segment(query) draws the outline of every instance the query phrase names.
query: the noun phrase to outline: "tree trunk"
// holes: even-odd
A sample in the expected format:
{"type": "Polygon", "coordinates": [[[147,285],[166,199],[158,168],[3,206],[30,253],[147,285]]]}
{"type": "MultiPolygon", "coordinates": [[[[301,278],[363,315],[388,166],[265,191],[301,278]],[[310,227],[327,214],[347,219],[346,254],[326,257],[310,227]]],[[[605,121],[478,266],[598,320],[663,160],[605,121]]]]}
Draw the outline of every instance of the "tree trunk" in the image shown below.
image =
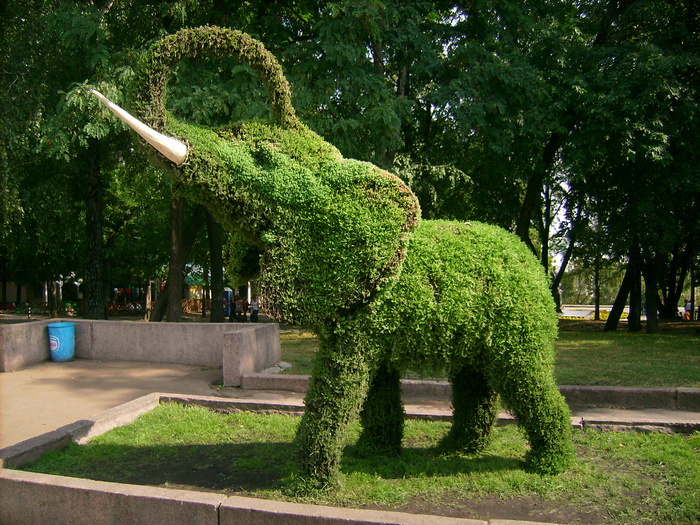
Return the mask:
{"type": "Polygon", "coordinates": [[[600,255],[596,254],[595,264],[594,271],[594,320],[599,321],[600,319],[600,255]]]}
{"type": "Polygon", "coordinates": [[[689,250],[681,249],[677,246],[674,246],[666,274],[663,280],[666,282],[665,291],[665,299],[661,305],[661,313],[660,317],[663,319],[675,319],[678,315],[678,305],[680,301],[686,278],[689,272],[690,263],[689,250]]]}
{"type": "MultiPolygon", "coordinates": [[[[163,321],[171,301],[179,303],[180,315],[179,320],[181,320],[182,312],[182,287],[184,283],[184,270],[186,261],[189,256],[204,215],[204,210],[203,206],[197,205],[193,211],[191,220],[189,221],[187,230],[178,234],[171,233],[171,244],[174,239],[181,239],[181,247],[177,250],[181,255],[181,259],[177,271],[179,274],[179,286],[173,293],[170,279],[170,272],[177,270],[173,266],[173,250],[171,245],[171,257],[169,269],[169,276],[162,291],[158,296],[150,318],[150,322],[159,322],[163,321]],[[174,292],[176,298],[170,298],[174,292]]],[[[177,199],[173,198],[171,202],[171,230],[173,229],[174,223],[172,216],[174,206],[177,199]]],[[[179,224],[182,231],[183,224],[179,224]]],[[[172,320],[168,315],[168,321],[172,320]]]]}
{"type": "Polygon", "coordinates": [[[210,322],[215,323],[220,323],[225,322],[225,313],[223,309],[224,289],[223,255],[223,245],[221,228],[210,213],[207,213],[207,226],[209,243],[211,279],[210,288],[211,292],[210,315],[210,322]]]}
{"type": "Polygon", "coordinates": [[[104,190],[100,167],[99,141],[94,140],[89,143],[86,160],[86,251],[84,291],[84,316],[88,319],[107,319],[108,309],[108,303],[105,294],[103,236],[103,202],[104,190]]]}
{"type": "Polygon", "coordinates": [[[561,297],[559,291],[559,287],[564,275],[569,262],[572,256],[575,242],[574,241],[575,239],[572,231],[570,238],[570,241],[565,252],[559,269],[552,279],[551,285],[551,291],[557,307],[557,312],[561,313],[561,297]]]}
{"type": "Polygon", "coordinates": [[[641,288],[641,269],[639,251],[635,250],[630,256],[629,266],[632,271],[632,279],[630,285],[630,309],[628,319],[628,330],[631,332],[638,332],[642,330],[641,323],[642,297],[641,288]]]}
{"type": "Polygon", "coordinates": [[[629,265],[628,265],[622,282],[611,311],[604,327],[604,331],[615,331],[618,325],[630,292],[631,285],[633,278],[633,271],[629,265]]]}
{"type": "Polygon", "coordinates": [[[184,283],[184,279],[183,268],[186,260],[183,251],[183,229],[184,221],[185,201],[184,197],[175,197],[171,199],[170,232],[170,260],[167,280],[168,284],[168,289],[166,313],[168,322],[178,322],[182,321],[182,291],[184,283]]]}
{"type": "Polygon", "coordinates": [[[146,287],[146,300],[145,305],[144,320],[149,321],[153,305],[152,302],[152,282],[153,281],[149,280],[146,287]]]}
{"type": "Polygon", "coordinates": [[[691,306],[690,319],[691,321],[696,319],[695,312],[696,308],[695,307],[695,283],[694,268],[691,262],[690,271],[690,300],[691,306]]]}
{"type": "Polygon", "coordinates": [[[207,307],[207,303],[210,297],[210,291],[209,272],[207,268],[203,268],[203,275],[204,283],[202,296],[201,311],[201,317],[206,318],[207,307]]]}
{"type": "MultiPolygon", "coordinates": [[[[552,279],[551,286],[551,291],[555,301],[557,312],[561,314],[561,297],[559,291],[560,284],[565,274],[568,265],[573,255],[575,244],[577,228],[581,215],[580,207],[577,212],[577,215],[569,234],[569,242],[565,251],[559,269],[552,279]]],[[[547,256],[546,260],[543,252],[543,264],[545,260],[549,261],[547,256]]]]}
{"type": "Polygon", "coordinates": [[[156,301],[153,306],[151,313],[150,312],[149,322],[162,322],[164,318],[168,302],[168,282],[166,281],[161,292],[157,297],[156,301]]]}
{"type": "Polygon", "coordinates": [[[58,317],[58,298],[57,285],[55,281],[49,281],[47,284],[47,304],[49,312],[49,316],[52,318],[58,317]]]}
{"type": "Polygon", "coordinates": [[[653,261],[650,261],[645,264],[643,272],[645,284],[646,321],[646,332],[649,334],[653,334],[658,333],[658,306],[657,304],[658,296],[656,292],[657,287],[656,272],[655,266],[653,261]]]}
{"type": "MultiPolygon", "coordinates": [[[[552,166],[560,144],[560,135],[553,133],[544,148],[541,160],[534,168],[527,185],[526,191],[516,223],[515,233],[533,252],[535,255],[539,255],[530,238],[530,227],[534,211],[543,188],[545,177],[548,171],[552,166]]],[[[545,271],[550,271],[546,267],[545,271]]]]}

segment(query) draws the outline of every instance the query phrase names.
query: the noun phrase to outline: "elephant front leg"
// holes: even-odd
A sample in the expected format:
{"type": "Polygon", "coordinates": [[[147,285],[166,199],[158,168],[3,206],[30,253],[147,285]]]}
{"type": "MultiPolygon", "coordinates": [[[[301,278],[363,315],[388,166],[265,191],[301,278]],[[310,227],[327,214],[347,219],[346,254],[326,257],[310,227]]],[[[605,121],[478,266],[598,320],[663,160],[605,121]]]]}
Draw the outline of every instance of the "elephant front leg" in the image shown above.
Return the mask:
{"type": "Polygon", "coordinates": [[[316,358],[310,388],[305,399],[306,408],[298,429],[296,437],[298,473],[303,489],[321,489],[331,484],[338,474],[340,465],[340,460],[349,422],[356,419],[360,408],[368,390],[369,371],[366,361],[359,352],[353,352],[354,346],[322,339],[316,358]]]}
{"type": "Polygon", "coordinates": [[[405,415],[401,393],[400,372],[386,363],[382,363],[377,370],[372,378],[364,405],[360,414],[360,419],[363,429],[357,444],[359,449],[369,453],[400,454],[403,436],[405,415]]]}
{"type": "Polygon", "coordinates": [[[471,453],[482,451],[489,444],[493,427],[497,420],[498,414],[498,395],[488,384],[483,374],[465,364],[459,371],[451,375],[450,380],[452,387],[453,422],[449,432],[437,447],[443,452],[452,452],[456,451],[471,453]]]}

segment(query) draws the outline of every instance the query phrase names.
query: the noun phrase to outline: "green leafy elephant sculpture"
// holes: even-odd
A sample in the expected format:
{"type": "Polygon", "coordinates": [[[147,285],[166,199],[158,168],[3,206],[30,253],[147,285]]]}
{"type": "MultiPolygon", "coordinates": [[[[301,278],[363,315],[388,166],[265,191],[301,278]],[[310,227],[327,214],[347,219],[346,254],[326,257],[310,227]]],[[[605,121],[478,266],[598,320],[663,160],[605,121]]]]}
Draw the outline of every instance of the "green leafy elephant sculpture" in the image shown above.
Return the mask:
{"type": "Polygon", "coordinates": [[[222,226],[259,252],[261,292],[269,312],[279,320],[313,327],[320,339],[304,414],[296,434],[298,477],[306,487],[323,488],[337,478],[347,425],[359,417],[362,427],[358,446],[383,453],[400,453],[404,421],[400,379],[407,369],[446,372],[452,385],[453,423],[438,447],[441,452],[479,452],[486,447],[502,401],[524,430],[530,443],[525,466],[536,472],[550,475],[565,470],[573,458],[570,412],[554,381],[553,368],[557,320],[545,273],[531,252],[513,235],[488,224],[421,220],[419,204],[410,189],[396,176],[369,163],[343,158],[339,151],[299,122],[292,105],[289,86],[275,57],[258,42],[242,32],[214,27],[184,29],[157,42],[141,59],[129,92],[130,114],[94,92],[115,113],[147,141],[151,159],[173,179],[176,188],[193,201],[206,205],[222,226]],[[168,80],[182,59],[231,56],[253,69],[266,89],[272,114],[266,121],[244,121],[213,130],[178,119],[165,108],[168,80]]]}

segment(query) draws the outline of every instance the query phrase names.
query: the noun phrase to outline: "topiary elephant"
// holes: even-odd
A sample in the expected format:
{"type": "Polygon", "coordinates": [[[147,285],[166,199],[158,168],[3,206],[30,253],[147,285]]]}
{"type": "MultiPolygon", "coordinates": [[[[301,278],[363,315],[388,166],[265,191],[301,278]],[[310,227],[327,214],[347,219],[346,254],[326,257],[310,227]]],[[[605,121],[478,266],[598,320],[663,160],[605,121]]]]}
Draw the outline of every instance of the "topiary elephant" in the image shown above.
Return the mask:
{"type": "Polygon", "coordinates": [[[297,434],[299,477],[315,487],[325,486],[337,476],[346,427],[359,415],[362,426],[360,445],[385,452],[400,451],[404,417],[399,380],[407,368],[446,371],[453,386],[454,424],[440,446],[442,450],[474,452],[484,449],[497,416],[499,395],[525,431],[530,443],[526,463],[538,473],[558,473],[566,468],[572,457],[570,413],[552,377],[557,318],[543,269],[526,247],[511,234],[486,224],[420,220],[419,204],[410,189],[397,177],[368,163],[343,158],[338,150],[302,125],[294,115],[288,84],[275,58],[258,42],[241,32],[212,27],[183,30],[160,40],[141,59],[131,91],[131,109],[137,120],[95,92],[109,108],[134,128],[153,147],[151,158],[171,176],[177,188],[191,200],[205,204],[223,226],[260,252],[261,291],[271,312],[281,320],[315,327],[321,340],[304,413],[297,434]],[[208,129],[181,121],[165,110],[167,81],[182,58],[234,56],[258,73],[271,101],[272,118],[265,122],[241,122],[218,129],[208,129]]]}

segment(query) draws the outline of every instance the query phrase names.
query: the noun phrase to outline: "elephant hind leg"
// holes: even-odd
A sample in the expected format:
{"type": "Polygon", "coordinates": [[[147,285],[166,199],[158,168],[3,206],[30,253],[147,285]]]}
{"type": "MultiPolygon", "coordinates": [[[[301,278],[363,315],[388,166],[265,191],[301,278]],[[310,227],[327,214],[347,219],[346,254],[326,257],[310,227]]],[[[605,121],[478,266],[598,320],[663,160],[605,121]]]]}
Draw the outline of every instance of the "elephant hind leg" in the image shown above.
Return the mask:
{"type": "Polygon", "coordinates": [[[383,363],[379,367],[371,381],[365,402],[360,415],[362,430],[357,446],[360,451],[369,453],[400,454],[403,435],[405,414],[401,394],[401,373],[387,364],[383,363]]]}
{"type": "Polygon", "coordinates": [[[563,397],[560,393],[552,377],[545,380],[537,374],[522,370],[520,374],[508,381],[504,386],[502,394],[507,406],[526,433],[531,447],[526,456],[526,461],[529,469],[540,474],[555,474],[563,472],[571,463],[574,455],[572,442],[571,413],[563,397]]]}
{"type": "Polygon", "coordinates": [[[497,421],[498,413],[498,394],[488,384],[484,375],[465,364],[460,370],[449,377],[452,387],[453,423],[448,433],[439,444],[438,449],[444,452],[458,451],[462,452],[473,453],[484,450],[489,444],[493,427],[497,421]]]}

